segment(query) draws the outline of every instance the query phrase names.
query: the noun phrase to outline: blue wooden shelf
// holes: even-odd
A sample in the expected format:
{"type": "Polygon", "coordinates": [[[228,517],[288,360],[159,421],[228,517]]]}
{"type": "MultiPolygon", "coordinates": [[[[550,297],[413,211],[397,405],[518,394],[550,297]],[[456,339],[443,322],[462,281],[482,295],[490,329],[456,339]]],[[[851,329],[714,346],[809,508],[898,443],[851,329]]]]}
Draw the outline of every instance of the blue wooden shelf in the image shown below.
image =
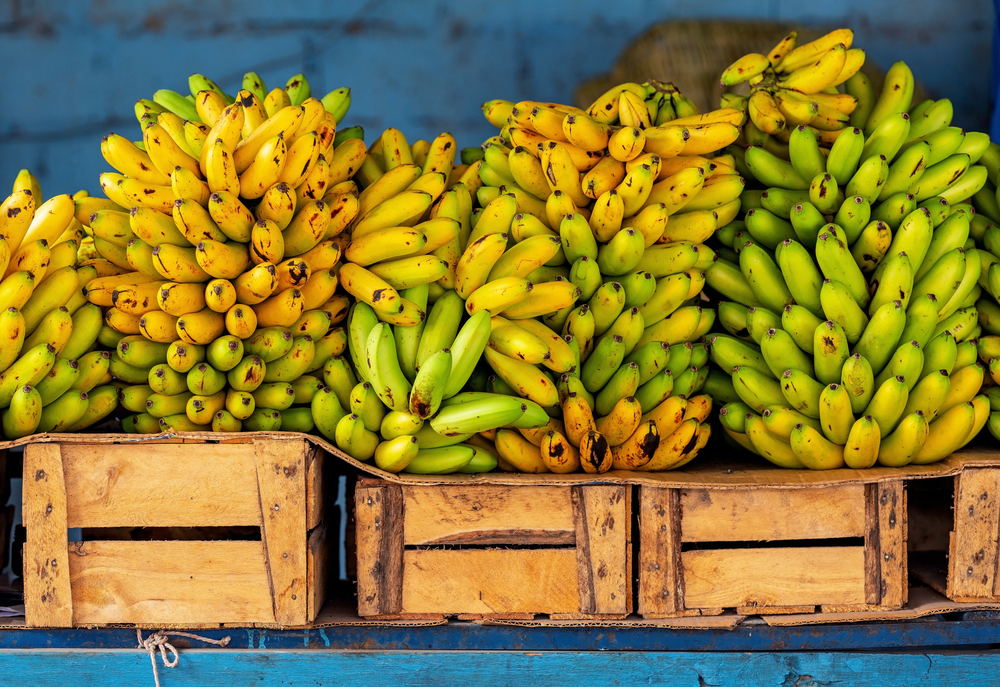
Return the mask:
{"type": "MultiPolygon", "coordinates": [[[[911,621],[786,627],[744,624],[733,629],[708,629],[688,630],[642,627],[544,627],[484,626],[469,622],[451,622],[445,625],[425,627],[401,626],[344,626],[305,630],[275,630],[253,629],[195,630],[196,634],[215,639],[231,636],[228,650],[319,651],[339,650],[414,651],[538,651],[723,652],[912,650],[1000,647],[1000,617],[996,613],[974,612],[911,621]]],[[[136,647],[135,629],[109,628],[52,630],[28,629],[0,630],[0,651],[48,649],[128,649],[136,647]]],[[[200,646],[181,638],[172,641],[177,647],[200,646]]]]}

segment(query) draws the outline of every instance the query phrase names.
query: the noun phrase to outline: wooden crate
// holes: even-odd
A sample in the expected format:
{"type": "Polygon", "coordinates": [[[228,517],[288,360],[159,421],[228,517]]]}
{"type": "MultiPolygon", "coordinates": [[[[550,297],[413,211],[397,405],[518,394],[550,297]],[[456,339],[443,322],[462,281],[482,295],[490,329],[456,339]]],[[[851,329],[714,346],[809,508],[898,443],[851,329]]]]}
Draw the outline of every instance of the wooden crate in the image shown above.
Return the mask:
{"type": "Polygon", "coordinates": [[[962,469],[949,483],[952,488],[941,490],[930,496],[928,505],[941,514],[936,519],[920,522],[917,535],[932,537],[936,543],[919,557],[919,563],[914,566],[914,576],[957,602],[1000,602],[1000,470],[1000,457],[995,448],[979,446],[964,450],[948,459],[962,469]]]}
{"type": "Polygon", "coordinates": [[[173,440],[133,443],[36,443],[24,447],[23,518],[28,532],[24,550],[24,583],[27,626],[36,627],[90,626],[122,623],[152,626],[206,627],[227,624],[277,627],[303,625],[315,618],[326,596],[327,554],[323,491],[323,453],[302,439],[239,439],[224,443],[173,440]],[[258,541],[199,540],[188,537],[157,541],[67,541],[67,528],[229,528],[244,526],[259,527],[258,541]]]}
{"type": "Polygon", "coordinates": [[[399,485],[369,478],[360,478],[355,491],[356,536],[359,615],[385,619],[457,616],[461,619],[486,618],[531,619],[538,613],[565,619],[623,618],[632,611],[631,486],[596,486],[399,485]]]}
{"type": "Polygon", "coordinates": [[[639,487],[638,612],[647,618],[719,614],[730,608],[742,614],[774,614],[815,612],[818,606],[825,612],[899,609],[907,601],[906,494],[901,480],[869,484],[853,482],[806,488],[745,486],[727,489],[639,487]]]}

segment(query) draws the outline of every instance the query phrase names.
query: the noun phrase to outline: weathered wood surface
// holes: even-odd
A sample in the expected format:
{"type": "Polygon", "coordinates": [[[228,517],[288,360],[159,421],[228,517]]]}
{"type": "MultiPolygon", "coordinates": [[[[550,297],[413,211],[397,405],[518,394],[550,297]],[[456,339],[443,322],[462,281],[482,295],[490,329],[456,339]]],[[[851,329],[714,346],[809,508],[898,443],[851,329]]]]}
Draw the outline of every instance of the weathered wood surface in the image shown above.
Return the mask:
{"type": "Polygon", "coordinates": [[[900,608],[906,603],[908,591],[907,552],[907,518],[906,495],[903,482],[886,482],[875,484],[865,485],[865,518],[866,522],[865,549],[865,603],[870,606],[895,609],[900,608]]]}
{"type": "Polygon", "coordinates": [[[306,456],[305,445],[300,443],[286,444],[278,442],[256,442],[254,448],[262,526],[262,537],[268,577],[273,599],[275,621],[284,625],[300,625],[307,623],[307,538],[305,481],[306,475],[306,456]]]}
{"type": "Polygon", "coordinates": [[[69,543],[69,566],[73,596],[73,620],[77,625],[119,623],[200,624],[218,622],[275,622],[274,612],[261,541],[153,541],[145,542],[93,541],[69,543]]]}
{"type": "Polygon", "coordinates": [[[1000,581],[998,577],[998,562],[1000,551],[998,544],[998,531],[1000,527],[1000,468],[966,468],[956,480],[954,516],[955,520],[949,555],[948,597],[958,601],[970,601],[994,598],[1000,598],[1000,581]]]}
{"type": "Polygon", "coordinates": [[[503,550],[405,550],[404,555],[402,590],[402,611],[408,613],[438,613],[445,614],[468,613],[580,613],[581,595],[578,584],[577,553],[574,549],[507,549],[503,550]]]}
{"type": "Polygon", "coordinates": [[[845,484],[838,486],[814,489],[751,488],[728,490],[682,489],[680,498],[682,515],[681,532],[683,542],[756,541],[844,538],[864,536],[864,484],[845,484]]]}
{"type": "Polygon", "coordinates": [[[631,581],[626,564],[631,556],[628,533],[631,527],[630,488],[621,486],[590,486],[572,488],[573,506],[575,513],[578,572],[578,586],[580,597],[580,612],[590,614],[622,614],[631,611],[631,581]]]}
{"type": "Polygon", "coordinates": [[[356,542],[357,554],[358,606],[360,616],[374,616],[400,613],[403,609],[403,504],[402,489],[397,484],[372,487],[358,486],[355,492],[355,516],[358,534],[356,542]]]}
{"type": "MultiPolygon", "coordinates": [[[[962,687],[995,684],[1000,670],[1000,654],[993,652],[866,652],[846,654],[835,652],[699,652],[531,651],[324,651],[204,649],[182,649],[179,666],[172,669],[158,668],[163,687],[201,687],[216,684],[245,685],[331,686],[341,684],[396,684],[423,687],[458,684],[470,687],[495,687],[506,676],[527,676],[533,684],[572,684],[582,687],[653,684],[669,687],[786,687],[790,685],[835,685],[839,687],[860,687],[875,684],[932,687],[962,687]]],[[[73,651],[45,650],[10,651],[3,656],[3,674],[12,684],[36,687],[66,687],[69,675],[75,687],[131,687],[153,683],[148,654],[139,651],[82,649],[73,651]]]]}
{"type": "Polygon", "coordinates": [[[856,604],[865,602],[865,584],[864,547],[811,547],[803,548],[728,549],[687,551],[681,554],[684,576],[685,607],[690,608],[711,607],[817,605],[822,604],[856,604]]]}
{"type": "Polygon", "coordinates": [[[307,529],[310,531],[317,527],[324,519],[326,511],[326,505],[324,496],[325,482],[324,476],[325,464],[325,452],[313,447],[305,446],[306,456],[306,478],[305,485],[306,497],[307,529]]]}
{"type": "Polygon", "coordinates": [[[327,535],[327,528],[324,523],[310,533],[308,542],[307,559],[307,622],[313,622],[326,600],[330,570],[330,558],[329,543],[327,535]]]}
{"type": "Polygon", "coordinates": [[[497,487],[479,486],[457,487],[414,486],[403,489],[404,509],[404,543],[408,546],[451,544],[480,545],[574,545],[575,537],[571,489],[558,487],[497,487]]]}
{"type": "Polygon", "coordinates": [[[683,610],[683,579],[680,555],[681,517],[679,489],[639,488],[639,535],[638,572],[639,581],[637,611],[646,618],[674,615],[683,610]]]}
{"type": "MultiPolygon", "coordinates": [[[[69,527],[182,527],[260,525],[254,446],[259,444],[200,445],[197,449],[185,444],[95,445],[89,444],[62,444],[68,506],[67,521],[69,527]]],[[[295,442],[264,442],[293,451],[295,442]]]]}
{"type": "Polygon", "coordinates": [[[24,590],[27,625],[35,627],[72,627],[74,613],[71,586],[71,571],[67,549],[68,540],[66,491],[59,444],[40,444],[26,446],[24,453],[23,501],[22,518],[27,533],[24,548],[24,590]]]}

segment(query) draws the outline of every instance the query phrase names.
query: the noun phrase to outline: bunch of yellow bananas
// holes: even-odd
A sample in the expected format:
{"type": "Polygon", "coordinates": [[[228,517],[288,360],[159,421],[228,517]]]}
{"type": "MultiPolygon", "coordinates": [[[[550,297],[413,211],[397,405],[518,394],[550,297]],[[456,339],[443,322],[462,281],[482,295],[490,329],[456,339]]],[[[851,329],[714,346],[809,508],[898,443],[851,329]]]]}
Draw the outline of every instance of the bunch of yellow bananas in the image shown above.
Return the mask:
{"type": "Polygon", "coordinates": [[[13,193],[0,206],[0,399],[3,436],[11,440],[37,432],[76,431],[95,424],[112,413],[117,405],[117,394],[108,371],[107,361],[99,351],[93,351],[101,324],[101,309],[86,302],[80,287],[98,276],[103,267],[99,261],[79,261],[86,253],[86,239],[75,213],[76,202],[87,202],[87,192],[56,196],[44,202],[39,184],[27,169],[21,171],[14,183],[13,193]]]}
{"type": "Polygon", "coordinates": [[[353,457],[392,471],[431,472],[480,471],[494,467],[525,472],[602,472],[612,469],[670,469],[693,459],[709,439],[710,398],[695,395],[707,375],[707,347],[698,342],[714,323],[714,311],[698,307],[704,274],[715,253],[702,243],[737,214],[742,183],[731,156],[715,158],[715,152],[736,141],[743,115],[733,109],[702,115],[669,84],[622,84],[601,97],[588,111],[549,103],[490,101],[482,110],[502,130],[479,149],[465,149],[458,165],[451,135],[410,145],[399,131],[388,128],[370,149],[357,175],[361,207],[340,274],[342,286],[356,299],[347,327],[355,378],[340,379],[340,410],[317,428],[353,457]]]}
{"type": "Polygon", "coordinates": [[[350,105],[350,91],[340,88],[320,100],[311,96],[309,84],[300,74],[268,92],[258,75],[248,72],[235,99],[202,74],[189,77],[190,97],[161,89],[152,100],[138,100],[135,111],[143,132],[141,142],[110,134],[101,141],[102,155],[118,172],[101,174],[100,183],[109,200],[78,199],[75,214],[88,232],[99,275],[85,284],[82,295],[105,314],[96,340],[109,354],[106,367],[120,386],[120,405],[133,414],[123,421],[126,431],[261,430],[311,431],[313,424],[310,402],[323,381],[309,374],[346,349],[344,330],[334,328],[347,315],[348,297],[337,293],[337,267],[347,240],[341,234],[358,214],[358,188],[352,179],[366,153],[360,129],[336,130],[350,105]]]}
{"type": "Polygon", "coordinates": [[[733,107],[749,114],[741,142],[745,145],[760,146],[788,160],[787,146],[792,131],[801,126],[811,129],[822,145],[829,148],[844,129],[856,127],[868,117],[874,102],[868,95],[872,84],[860,71],[865,59],[864,49],[852,48],[853,32],[849,29],[838,29],[810,43],[796,46],[797,32],[792,32],[766,55],[753,53],[743,56],[723,72],[720,82],[724,88],[748,81],[751,91],[747,97],[730,93],[723,96],[722,107],[733,107]],[[836,88],[843,83],[847,93],[842,93],[836,88]]]}
{"type": "Polygon", "coordinates": [[[891,66],[882,92],[876,93],[860,68],[864,52],[850,48],[851,31],[843,29],[789,52],[793,34],[768,56],[747,56],[725,71],[724,84],[749,79],[754,88],[748,103],[751,121],[772,136],[755,142],[749,134],[742,162],[763,189],[746,189],[742,195],[742,218],[720,228],[713,240],[719,257],[706,273],[707,283],[717,297],[721,332],[710,337],[712,359],[720,369],[709,374],[705,389],[722,404],[720,419],[728,440],[785,467],[820,469],[921,464],[939,461],[974,438],[990,418],[990,399],[980,391],[987,377],[976,355],[993,360],[1000,355],[999,337],[979,334],[1000,334],[1000,316],[991,326],[981,292],[1000,293],[988,278],[991,271],[1000,280],[999,258],[988,252],[991,230],[973,211],[969,200],[982,197],[990,165],[1000,170],[1000,151],[986,136],[951,127],[952,104],[947,100],[913,103],[914,78],[904,62],[891,66]],[[764,115],[753,99],[776,84],[818,102],[847,103],[839,128],[800,124],[790,128],[791,113],[764,115]]]}

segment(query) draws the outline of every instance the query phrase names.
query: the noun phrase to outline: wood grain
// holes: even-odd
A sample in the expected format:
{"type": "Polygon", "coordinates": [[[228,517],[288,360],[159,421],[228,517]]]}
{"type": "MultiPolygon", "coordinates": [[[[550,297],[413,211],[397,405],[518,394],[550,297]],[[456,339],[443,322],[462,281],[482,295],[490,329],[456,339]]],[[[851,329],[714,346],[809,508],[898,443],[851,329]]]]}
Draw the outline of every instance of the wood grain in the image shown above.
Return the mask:
{"type": "Polygon", "coordinates": [[[170,623],[183,624],[225,622],[275,622],[274,614],[261,542],[227,541],[202,542],[190,541],[152,541],[146,542],[92,541],[69,544],[69,567],[73,593],[73,618],[76,625],[119,623],[170,623]]]}
{"type": "Polygon", "coordinates": [[[322,524],[310,533],[308,542],[307,559],[307,622],[312,622],[318,614],[327,598],[328,580],[330,573],[330,556],[326,525],[322,524]]]}
{"type": "Polygon", "coordinates": [[[570,489],[563,487],[432,486],[408,486],[403,490],[404,508],[404,545],[468,544],[479,545],[574,545],[576,535],[570,489]]]}
{"type": "Polygon", "coordinates": [[[684,576],[685,607],[689,608],[702,607],[775,606],[865,603],[865,584],[864,547],[810,547],[803,548],[728,549],[687,551],[681,554],[684,576]]]}
{"type": "Polygon", "coordinates": [[[865,590],[866,604],[886,609],[897,609],[905,605],[908,592],[907,558],[906,543],[907,519],[906,497],[903,481],[865,484],[865,510],[866,530],[865,553],[865,590]]]}
{"type": "Polygon", "coordinates": [[[955,507],[954,511],[955,521],[949,556],[948,596],[954,600],[967,601],[997,598],[998,534],[1000,525],[1000,468],[972,468],[966,467],[956,480],[955,507]]]}
{"type": "Polygon", "coordinates": [[[748,488],[730,490],[682,489],[680,499],[682,515],[681,534],[683,542],[762,541],[864,537],[864,485],[857,483],[829,487],[804,489],[748,488]]]}
{"type": "Polygon", "coordinates": [[[647,618],[657,616],[662,617],[682,611],[684,606],[680,553],[680,535],[681,527],[679,490],[641,486],[639,492],[639,563],[638,612],[647,618]]]}
{"type": "Polygon", "coordinates": [[[514,549],[507,550],[406,550],[404,554],[402,596],[402,609],[404,613],[480,614],[510,613],[580,613],[580,592],[577,582],[577,553],[571,549],[514,549]]]}
{"type": "Polygon", "coordinates": [[[317,527],[323,520],[325,516],[325,500],[324,496],[325,482],[324,478],[325,460],[325,452],[317,448],[306,446],[306,477],[305,490],[306,496],[307,530],[310,531],[317,527]]]}
{"type": "MultiPolygon", "coordinates": [[[[120,445],[62,444],[67,491],[69,527],[179,527],[261,525],[253,444],[210,445],[164,444],[120,445]]],[[[295,442],[278,442],[291,448],[295,442]]]]}
{"type": "Polygon", "coordinates": [[[306,526],[305,467],[306,448],[304,442],[262,441],[253,443],[259,493],[265,561],[274,604],[274,620],[283,625],[301,625],[307,623],[307,530],[306,526]]]}
{"type": "Polygon", "coordinates": [[[27,625],[31,627],[72,627],[74,611],[71,589],[71,571],[67,551],[67,502],[60,448],[58,444],[30,444],[25,447],[23,462],[23,495],[22,518],[26,531],[26,542],[23,548],[24,592],[27,625]]]}
{"type": "Polygon", "coordinates": [[[402,489],[397,485],[387,484],[383,486],[369,487],[358,486],[355,491],[355,505],[358,595],[358,611],[361,616],[387,615],[403,612],[403,524],[404,518],[402,489]]]}
{"type": "Polygon", "coordinates": [[[626,563],[631,554],[627,535],[631,524],[631,510],[629,506],[628,488],[623,486],[586,486],[571,488],[575,516],[580,604],[582,613],[613,614],[628,613],[631,609],[631,580],[627,574],[626,563]]]}
{"type": "Polygon", "coordinates": [[[801,606],[738,606],[735,612],[739,615],[785,615],[805,613],[814,613],[816,608],[814,605],[803,605],[801,606]]]}

